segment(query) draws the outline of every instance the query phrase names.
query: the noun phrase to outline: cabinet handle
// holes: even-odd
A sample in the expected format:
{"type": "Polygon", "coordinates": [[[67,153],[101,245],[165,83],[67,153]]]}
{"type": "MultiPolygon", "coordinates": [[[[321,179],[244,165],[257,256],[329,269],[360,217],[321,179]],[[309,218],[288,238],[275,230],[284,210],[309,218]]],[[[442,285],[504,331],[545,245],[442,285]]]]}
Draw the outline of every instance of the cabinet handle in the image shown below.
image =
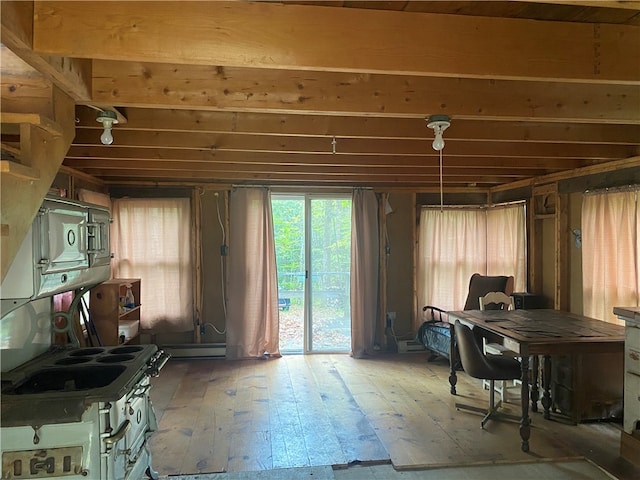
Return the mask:
{"type": "Polygon", "coordinates": [[[89,242],[88,253],[101,253],[105,251],[105,249],[102,244],[102,235],[104,224],[102,223],[87,223],[87,234],[89,238],[89,242]]]}
{"type": "Polygon", "coordinates": [[[130,421],[126,419],[116,433],[108,437],[104,438],[104,442],[108,445],[112,445],[115,444],[123,438],[131,427],[130,421]]]}

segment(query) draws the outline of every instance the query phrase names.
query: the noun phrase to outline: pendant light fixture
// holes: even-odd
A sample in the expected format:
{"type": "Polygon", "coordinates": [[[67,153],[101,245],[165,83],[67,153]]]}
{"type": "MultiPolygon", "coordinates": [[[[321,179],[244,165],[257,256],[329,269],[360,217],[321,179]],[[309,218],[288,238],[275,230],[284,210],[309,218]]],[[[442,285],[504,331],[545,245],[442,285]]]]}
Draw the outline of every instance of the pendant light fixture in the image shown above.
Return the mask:
{"type": "Polygon", "coordinates": [[[437,151],[442,151],[445,145],[443,137],[443,133],[450,125],[450,117],[446,115],[433,115],[427,118],[427,127],[433,129],[435,136],[432,145],[433,149],[437,151]]]}
{"type": "Polygon", "coordinates": [[[117,116],[115,112],[108,110],[99,110],[96,120],[97,121],[103,124],[104,130],[100,138],[102,143],[102,144],[109,145],[113,143],[113,137],[111,131],[113,125],[118,123],[117,116]]]}
{"type": "Polygon", "coordinates": [[[439,152],[439,173],[440,195],[440,200],[441,212],[443,209],[443,169],[442,150],[444,149],[445,143],[443,136],[443,132],[450,126],[450,117],[446,115],[432,115],[427,118],[427,127],[434,130],[434,139],[432,145],[433,149],[439,152]]]}

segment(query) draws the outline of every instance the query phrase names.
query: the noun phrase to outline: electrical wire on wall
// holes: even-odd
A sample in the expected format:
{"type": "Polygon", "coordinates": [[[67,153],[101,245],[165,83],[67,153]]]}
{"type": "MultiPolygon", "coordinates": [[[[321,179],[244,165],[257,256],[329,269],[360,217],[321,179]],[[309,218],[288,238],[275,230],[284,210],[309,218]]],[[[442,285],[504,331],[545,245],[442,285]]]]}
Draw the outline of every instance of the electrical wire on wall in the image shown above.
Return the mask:
{"type": "MultiPolygon", "coordinates": [[[[224,316],[225,324],[224,332],[220,332],[216,329],[219,334],[223,334],[226,333],[227,309],[226,309],[225,274],[224,261],[224,257],[221,251],[220,260],[221,288],[223,311],[224,316]]],[[[226,234],[224,224],[221,217],[220,210],[219,199],[219,195],[216,191],[215,195],[216,201],[216,209],[218,221],[221,229],[222,237],[222,242],[221,244],[223,249],[226,249],[226,234]]]]}
{"type": "MultiPolygon", "coordinates": [[[[396,322],[389,322],[389,318],[386,318],[388,327],[387,325],[385,333],[388,336],[392,337],[397,345],[399,340],[404,339],[410,339],[414,337],[412,331],[408,331],[408,332],[399,336],[395,334],[394,323],[396,322]]],[[[391,253],[391,249],[387,226],[387,222],[385,220],[384,225],[385,257],[384,259],[386,266],[388,266],[389,258],[391,253]]],[[[384,209],[385,217],[394,211],[389,201],[389,193],[384,193],[382,199],[382,204],[384,209]]],[[[378,349],[381,346],[377,345],[378,349]]]]}
{"type": "MultiPolygon", "coordinates": [[[[221,286],[223,313],[225,325],[224,329],[222,331],[217,328],[216,325],[210,322],[200,323],[201,327],[210,326],[217,334],[222,335],[226,334],[227,311],[226,306],[225,279],[224,258],[223,249],[226,249],[226,233],[223,222],[221,217],[218,192],[214,192],[216,203],[216,212],[222,235],[222,239],[220,255],[220,264],[221,286]]],[[[204,194],[204,189],[199,196],[200,206],[200,210],[201,224],[202,222],[202,197],[204,194]]],[[[200,263],[203,264],[203,244],[201,241],[200,248],[200,263]]],[[[200,302],[204,297],[204,282],[201,282],[201,289],[200,302]]]]}
{"type": "MultiPolygon", "coordinates": [[[[199,294],[197,298],[196,311],[196,317],[195,328],[201,328],[203,293],[204,291],[202,279],[201,277],[198,285],[199,289],[199,294]]],[[[202,197],[205,193],[204,189],[197,187],[197,199],[198,203],[197,208],[198,221],[200,226],[202,225],[202,197]]],[[[198,247],[198,259],[199,265],[203,265],[203,258],[202,235],[200,230],[200,241],[197,243],[198,247]]],[[[200,336],[198,342],[202,341],[200,336]]]]}

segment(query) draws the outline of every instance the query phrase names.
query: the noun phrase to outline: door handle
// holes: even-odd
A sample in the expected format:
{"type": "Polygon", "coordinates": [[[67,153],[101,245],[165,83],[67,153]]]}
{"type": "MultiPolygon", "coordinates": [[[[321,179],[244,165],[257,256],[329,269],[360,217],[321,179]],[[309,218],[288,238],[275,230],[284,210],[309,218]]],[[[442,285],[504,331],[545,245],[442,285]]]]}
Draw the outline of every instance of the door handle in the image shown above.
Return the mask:
{"type": "Polygon", "coordinates": [[[107,445],[111,445],[115,444],[123,438],[131,427],[131,424],[129,420],[125,420],[121,426],[116,433],[108,437],[103,440],[107,445]]]}

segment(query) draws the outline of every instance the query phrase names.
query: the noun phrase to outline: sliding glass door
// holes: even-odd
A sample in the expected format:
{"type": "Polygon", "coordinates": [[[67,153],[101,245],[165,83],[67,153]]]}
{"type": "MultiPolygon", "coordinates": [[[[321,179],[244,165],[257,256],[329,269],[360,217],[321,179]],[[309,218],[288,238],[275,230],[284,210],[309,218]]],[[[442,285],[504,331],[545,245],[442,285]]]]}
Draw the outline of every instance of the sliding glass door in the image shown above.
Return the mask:
{"type": "Polygon", "coordinates": [[[272,195],[272,201],[277,261],[280,314],[280,352],[286,353],[349,352],[351,347],[350,306],[351,196],[319,195],[272,195]]]}

